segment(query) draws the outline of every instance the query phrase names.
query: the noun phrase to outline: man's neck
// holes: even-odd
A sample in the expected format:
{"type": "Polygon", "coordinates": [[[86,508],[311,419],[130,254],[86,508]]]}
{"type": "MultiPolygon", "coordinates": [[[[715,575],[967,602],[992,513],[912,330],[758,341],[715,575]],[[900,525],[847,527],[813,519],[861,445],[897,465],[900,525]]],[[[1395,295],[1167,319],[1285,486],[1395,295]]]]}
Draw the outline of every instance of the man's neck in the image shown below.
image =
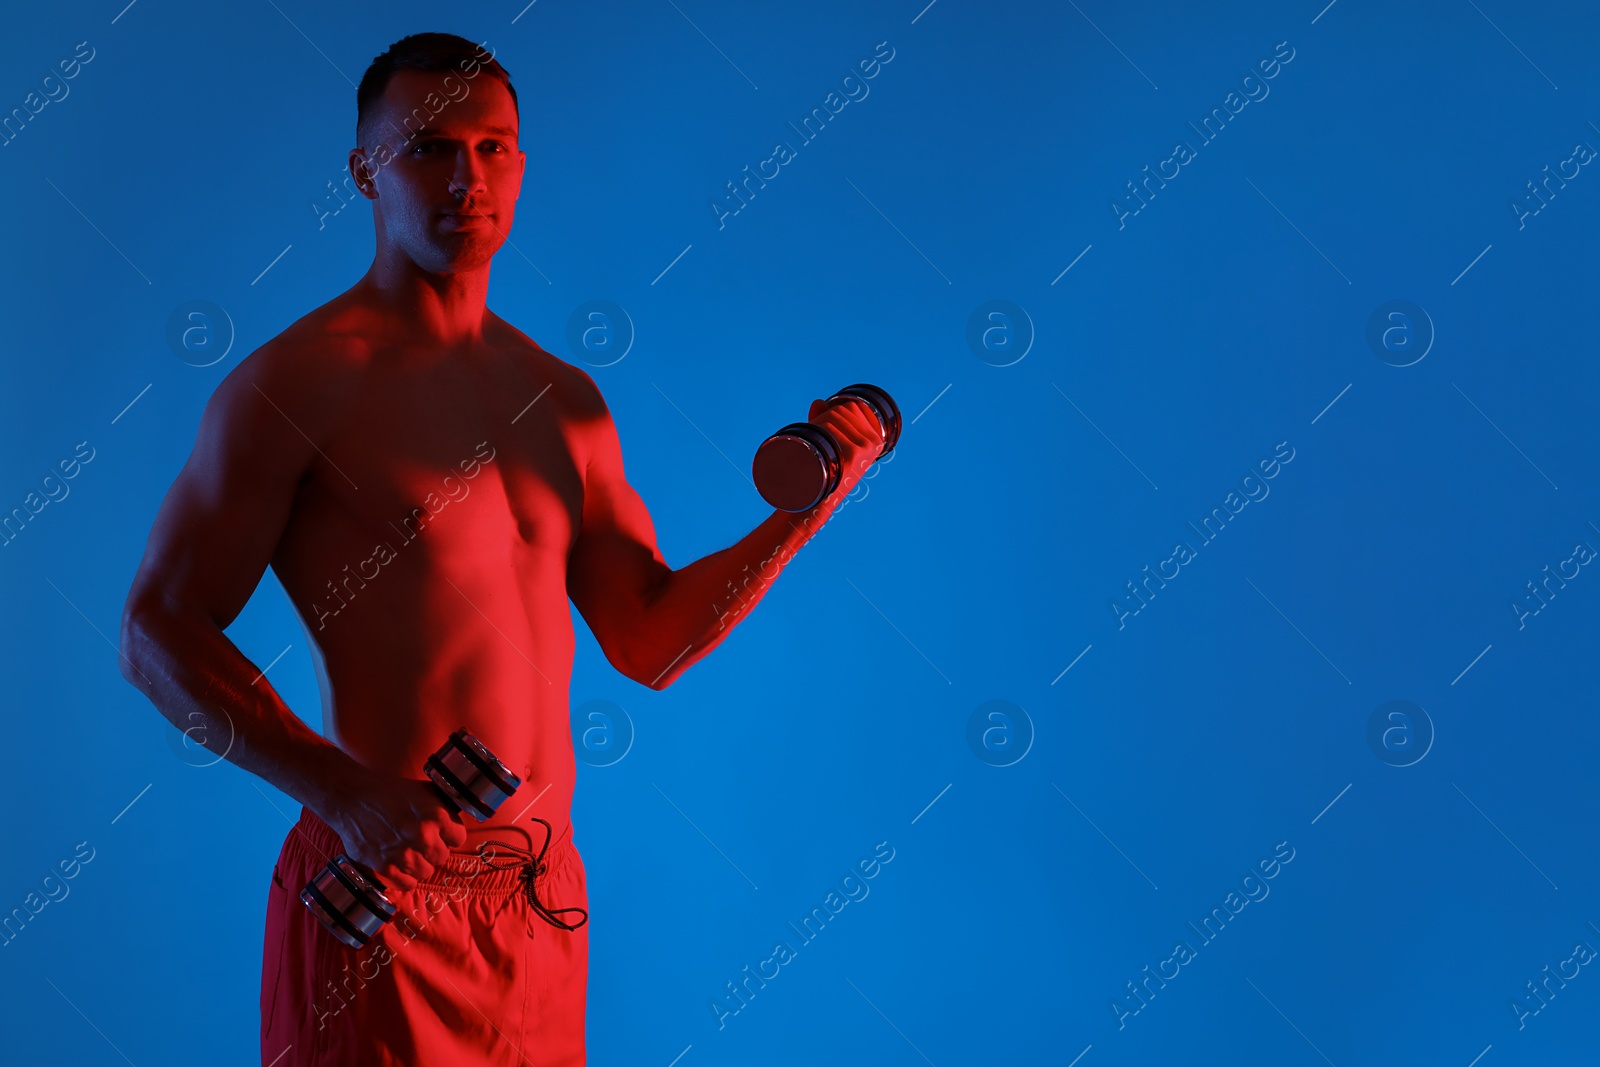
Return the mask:
{"type": "Polygon", "coordinates": [[[400,331],[419,340],[428,340],[444,346],[473,345],[482,341],[489,273],[487,264],[479,270],[452,274],[431,274],[408,260],[403,264],[386,264],[380,259],[376,259],[358,286],[374,304],[381,308],[386,319],[400,331]]]}

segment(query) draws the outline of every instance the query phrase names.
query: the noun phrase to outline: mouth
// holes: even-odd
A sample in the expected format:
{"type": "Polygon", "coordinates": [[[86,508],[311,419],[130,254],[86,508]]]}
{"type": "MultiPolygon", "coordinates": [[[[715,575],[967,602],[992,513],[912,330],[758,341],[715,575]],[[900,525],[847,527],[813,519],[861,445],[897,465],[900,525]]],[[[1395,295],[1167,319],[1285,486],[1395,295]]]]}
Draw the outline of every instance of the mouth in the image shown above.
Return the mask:
{"type": "Polygon", "coordinates": [[[475,228],[486,226],[495,226],[495,215],[491,213],[471,212],[447,212],[439,215],[442,226],[448,229],[475,228]]]}

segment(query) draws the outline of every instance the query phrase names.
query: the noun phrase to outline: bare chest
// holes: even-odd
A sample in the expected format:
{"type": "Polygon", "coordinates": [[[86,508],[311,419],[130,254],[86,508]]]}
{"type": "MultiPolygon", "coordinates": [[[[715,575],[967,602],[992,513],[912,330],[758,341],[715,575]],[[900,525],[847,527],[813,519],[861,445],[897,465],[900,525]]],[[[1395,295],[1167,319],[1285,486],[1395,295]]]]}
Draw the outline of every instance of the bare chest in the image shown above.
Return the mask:
{"type": "Polygon", "coordinates": [[[510,553],[547,555],[564,559],[581,524],[584,454],[580,423],[566,403],[568,391],[527,360],[485,360],[468,363],[437,362],[415,367],[397,366],[373,373],[342,414],[339,430],[327,444],[324,459],[303,485],[295,515],[302,541],[341,542],[358,549],[365,540],[418,547],[406,554],[431,557],[442,564],[495,565],[510,553]]]}

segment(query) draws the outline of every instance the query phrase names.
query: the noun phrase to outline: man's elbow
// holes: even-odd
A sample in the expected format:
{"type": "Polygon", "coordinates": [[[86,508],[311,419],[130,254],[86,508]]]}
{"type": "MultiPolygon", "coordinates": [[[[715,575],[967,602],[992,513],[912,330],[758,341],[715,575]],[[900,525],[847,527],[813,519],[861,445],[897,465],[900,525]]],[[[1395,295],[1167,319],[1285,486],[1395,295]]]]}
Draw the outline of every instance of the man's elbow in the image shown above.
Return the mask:
{"type": "Polygon", "coordinates": [[[653,689],[664,688],[669,681],[662,676],[661,664],[652,665],[639,655],[638,650],[628,648],[614,641],[601,639],[600,650],[605,659],[618,673],[632,681],[653,689]]]}
{"type": "Polygon", "coordinates": [[[687,666],[686,658],[691,648],[684,648],[670,659],[663,655],[624,657],[620,656],[612,659],[613,665],[630,680],[656,691],[664,690],[681,676],[687,666]]]}
{"type": "Polygon", "coordinates": [[[661,649],[641,647],[649,643],[641,635],[655,633],[660,619],[651,613],[663,595],[674,571],[663,567],[656,571],[640,592],[632,613],[639,622],[616,650],[607,652],[607,657],[618,670],[631,680],[654,690],[663,690],[683,672],[678,666],[690,649],[685,648],[669,661],[661,649]]]}
{"type": "Polygon", "coordinates": [[[672,666],[649,665],[632,667],[624,672],[630,679],[648,688],[658,691],[666,689],[678,676],[678,672],[673,671],[672,666]]]}
{"type": "Polygon", "coordinates": [[[162,609],[146,597],[131,594],[122,613],[119,636],[118,663],[122,677],[137,688],[144,689],[151,684],[141,664],[146,652],[156,640],[162,609]]]}

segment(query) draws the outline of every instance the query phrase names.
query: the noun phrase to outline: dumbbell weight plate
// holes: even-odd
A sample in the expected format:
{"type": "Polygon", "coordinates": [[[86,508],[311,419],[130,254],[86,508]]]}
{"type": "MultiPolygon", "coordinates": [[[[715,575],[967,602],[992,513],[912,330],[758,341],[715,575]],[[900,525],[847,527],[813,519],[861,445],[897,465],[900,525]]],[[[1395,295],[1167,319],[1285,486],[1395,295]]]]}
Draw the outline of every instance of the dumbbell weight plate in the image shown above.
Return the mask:
{"type": "Polygon", "coordinates": [[[464,730],[458,730],[451,734],[446,744],[426,761],[425,773],[450,802],[463,812],[471,814],[479,821],[487,820],[493,813],[521,784],[520,778],[514,774],[476,738],[464,730]]]}
{"type": "Polygon", "coordinates": [[[366,945],[383,925],[392,920],[397,907],[384,896],[384,884],[342,853],[327,864],[301,892],[301,900],[330,932],[348,946],[358,949],[366,945]]]}
{"type": "Polygon", "coordinates": [[[821,501],[837,486],[840,475],[840,460],[837,444],[829,433],[809,423],[791,423],[770,437],[758,448],[752,464],[752,478],[766,502],[776,509],[791,512],[807,511],[821,501]]]}

